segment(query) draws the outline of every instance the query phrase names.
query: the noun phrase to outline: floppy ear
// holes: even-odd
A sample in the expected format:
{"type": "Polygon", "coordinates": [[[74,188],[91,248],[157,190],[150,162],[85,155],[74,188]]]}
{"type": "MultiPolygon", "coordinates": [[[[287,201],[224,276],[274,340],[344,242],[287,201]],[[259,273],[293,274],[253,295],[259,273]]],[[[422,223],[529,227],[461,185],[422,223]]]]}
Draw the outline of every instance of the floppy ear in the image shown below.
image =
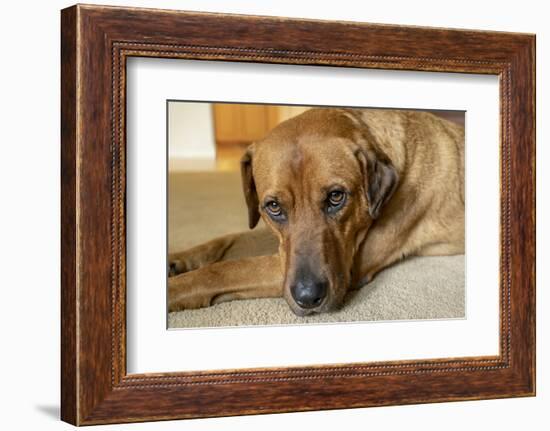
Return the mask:
{"type": "Polygon", "coordinates": [[[380,214],[382,208],[389,200],[397,188],[399,177],[392,163],[388,160],[384,160],[374,155],[367,155],[363,150],[358,150],[356,154],[360,162],[365,181],[365,187],[369,213],[372,219],[376,219],[380,214]]]}
{"type": "Polygon", "coordinates": [[[256,226],[260,218],[259,209],[259,202],[252,170],[252,158],[254,150],[253,145],[250,145],[241,159],[241,173],[244,196],[248,207],[249,228],[252,229],[256,226]]]}

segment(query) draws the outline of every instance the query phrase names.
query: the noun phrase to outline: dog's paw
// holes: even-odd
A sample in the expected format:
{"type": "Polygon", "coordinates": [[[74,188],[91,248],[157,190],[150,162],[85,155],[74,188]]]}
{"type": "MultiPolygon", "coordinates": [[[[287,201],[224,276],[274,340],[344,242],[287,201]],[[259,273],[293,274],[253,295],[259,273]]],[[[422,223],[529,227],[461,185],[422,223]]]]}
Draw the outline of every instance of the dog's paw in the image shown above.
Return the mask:
{"type": "Polygon", "coordinates": [[[168,311],[170,312],[207,307],[211,305],[212,296],[208,292],[208,290],[201,281],[200,277],[197,277],[194,271],[182,274],[168,278],[168,311]]]}
{"type": "Polygon", "coordinates": [[[186,272],[184,263],[179,259],[169,259],[168,268],[168,276],[171,277],[175,276],[182,273],[186,272]]]}
{"type": "Polygon", "coordinates": [[[194,262],[193,256],[186,252],[181,252],[183,253],[171,254],[168,257],[168,276],[171,277],[177,276],[177,275],[189,272],[197,268],[197,266],[194,262]]]}

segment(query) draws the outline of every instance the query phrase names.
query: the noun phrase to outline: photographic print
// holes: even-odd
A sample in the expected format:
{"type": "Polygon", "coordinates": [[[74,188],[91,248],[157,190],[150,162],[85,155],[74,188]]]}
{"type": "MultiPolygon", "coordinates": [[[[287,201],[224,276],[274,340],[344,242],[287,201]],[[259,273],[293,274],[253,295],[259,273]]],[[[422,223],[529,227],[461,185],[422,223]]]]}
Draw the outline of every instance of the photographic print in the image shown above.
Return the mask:
{"type": "Polygon", "coordinates": [[[465,314],[465,132],[465,111],[358,108],[234,103],[167,101],[168,180],[168,328],[212,327],[464,318],[465,314]]]}

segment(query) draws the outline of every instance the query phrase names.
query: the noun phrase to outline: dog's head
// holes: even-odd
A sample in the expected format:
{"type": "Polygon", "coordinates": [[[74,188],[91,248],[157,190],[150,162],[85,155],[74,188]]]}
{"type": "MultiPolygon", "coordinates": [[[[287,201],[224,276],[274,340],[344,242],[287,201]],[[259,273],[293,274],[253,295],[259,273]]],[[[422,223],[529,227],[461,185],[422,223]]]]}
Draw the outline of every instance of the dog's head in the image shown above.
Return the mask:
{"type": "Polygon", "coordinates": [[[250,228],[255,227],[261,217],[279,238],[279,251],[284,274],[284,296],[292,310],[298,315],[334,310],[340,305],[351,282],[351,273],[356,252],[365,238],[374,219],[378,218],[384,205],[390,198],[398,184],[398,176],[393,166],[383,154],[377,154],[368,141],[372,138],[366,126],[354,111],[337,109],[312,109],[277,126],[261,141],[251,145],[242,158],[241,167],[245,198],[247,202],[250,228]]]}

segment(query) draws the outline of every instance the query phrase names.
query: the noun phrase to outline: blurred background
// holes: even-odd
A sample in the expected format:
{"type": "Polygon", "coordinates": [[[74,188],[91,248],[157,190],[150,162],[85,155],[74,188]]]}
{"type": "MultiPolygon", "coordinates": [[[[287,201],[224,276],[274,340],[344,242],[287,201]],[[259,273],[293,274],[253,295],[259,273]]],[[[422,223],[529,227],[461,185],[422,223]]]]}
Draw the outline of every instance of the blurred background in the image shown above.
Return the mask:
{"type": "Polygon", "coordinates": [[[233,171],[239,169],[239,160],[245,148],[251,143],[264,137],[268,131],[281,122],[305,111],[308,107],[272,105],[221,103],[202,103],[173,101],[169,103],[169,171],[233,171]]]}
{"type": "MultiPolygon", "coordinates": [[[[251,143],[264,137],[268,131],[283,121],[299,114],[310,108],[306,106],[224,103],[207,103],[170,101],[168,105],[169,161],[169,172],[226,171],[239,171],[239,160],[245,148],[251,143]]],[[[434,111],[430,112],[463,125],[465,116],[463,111],[434,111]]]]}

